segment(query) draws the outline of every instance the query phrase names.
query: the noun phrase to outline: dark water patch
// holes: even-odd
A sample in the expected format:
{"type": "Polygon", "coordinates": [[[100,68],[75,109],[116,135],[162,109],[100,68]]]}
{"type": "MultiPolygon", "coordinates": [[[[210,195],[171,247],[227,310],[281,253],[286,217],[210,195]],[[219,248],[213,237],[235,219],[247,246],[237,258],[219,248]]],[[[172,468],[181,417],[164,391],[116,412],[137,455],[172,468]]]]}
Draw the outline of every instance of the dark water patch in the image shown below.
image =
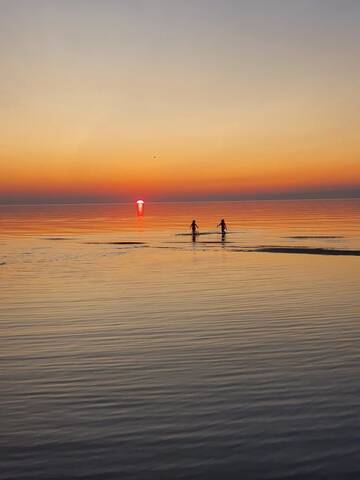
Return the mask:
{"type": "Polygon", "coordinates": [[[117,250],[141,249],[145,248],[149,248],[150,246],[146,244],[139,244],[132,245],[134,244],[131,244],[127,245],[121,245],[116,247],[117,250]]]}
{"type": "Polygon", "coordinates": [[[146,244],[145,242],[127,241],[114,241],[112,242],[84,242],[84,244],[101,245],[141,245],[145,246],[146,244]]]}
{"type": "Polygon", "coordinates": [[[217,231],[212,231],[208,232],[198,232],[194,234],[192,233],[177,233],[174,235],[179,236],[197,236],[210,235],[219,234],[219,232],[217,231]]]}
{"type": "Polygon", "coordinates": [[[199,243],[204,244],[222,244],[220,245],[231,244],[235,243],[237,242],[227,241],[223,240],[225,241],[202,241],[199,243]]]}
{"type": "Polygon", "coordinates": [[[284,237],[282,238],[295,239],[340,239],[344,238],[344,236],[330,235],[299,235],[297,236],[290,236],[284,237]]]}
{"type": "Polygon", "coordinates": [[[44,240],[57,241],[61,241],[72,240],[76,240],[76,238],[70,237],[47,237],[43,239],[46,239],[44,240]]]}
{"type": "Polygon", "coordinates": [[[335,249],[327,248],[301,247],[296,247],[280,246],[278,247],[270,246],[268,247],[257,247],[251,248],[233,249],[233,251],[242,252],[256,252],[273,253],[304,254],[321,255],[344,256],[360,256],[360,250],[335,249]]]}
{"type": "Polygon", "coordinates": [[[226,240],[220,241],[222,240],[216,241],[216,240],[214,241],[204,241],[186,242],[175,242],[178,243],[182,243],[187,244],[196,243],[196,244],[205,246],[220,245],[233,244],[237,242],[225,241],[226,240]]]}
{"type": "Polygon", "coordinates": [[[151,248],[159,249],[163,249],[178,250],[182,250],[184,249],[180,247],[166,246],[154,246],[151,248]]]}
{"type": "Polygon", "coordinates": [[[191,241],[170,241],[167,243],[174,244],[191,244],[191,241]]]}
{"type": "Polygon", "coordinates": [[[209,246],[214,245],[220,245],[233,244],[237,242],[225,241],[218,240],[220,241],[200,241],[196,240],[192,242],[190,241],[171,241],[167,243],[174,244],[178,244],[189,245],[194,244],[206,246],[209,245],[209,246]]]}

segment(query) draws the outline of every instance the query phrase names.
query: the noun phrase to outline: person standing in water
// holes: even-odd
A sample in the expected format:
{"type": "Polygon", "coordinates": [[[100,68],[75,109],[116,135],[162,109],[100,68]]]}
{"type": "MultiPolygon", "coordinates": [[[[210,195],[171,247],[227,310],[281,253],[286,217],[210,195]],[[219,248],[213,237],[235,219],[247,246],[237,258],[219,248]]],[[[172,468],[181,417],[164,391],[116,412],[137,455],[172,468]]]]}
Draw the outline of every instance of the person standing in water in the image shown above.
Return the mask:
{"type": "Polygon", "coordinates": [[[190,226],[192,233],[193,236],[197,234],[198,232],[198,225],[197,225],[195,220],[193,220],[190,226]]]}
{"type": "Polygon", "coordinates": [[[216,226],[219,227],[220,225],[221,229],[221,234],[224,235],[225,235],[226,232],[227,234],[227,227],[224,219],[221,219],[221,222],[216,226]]]}

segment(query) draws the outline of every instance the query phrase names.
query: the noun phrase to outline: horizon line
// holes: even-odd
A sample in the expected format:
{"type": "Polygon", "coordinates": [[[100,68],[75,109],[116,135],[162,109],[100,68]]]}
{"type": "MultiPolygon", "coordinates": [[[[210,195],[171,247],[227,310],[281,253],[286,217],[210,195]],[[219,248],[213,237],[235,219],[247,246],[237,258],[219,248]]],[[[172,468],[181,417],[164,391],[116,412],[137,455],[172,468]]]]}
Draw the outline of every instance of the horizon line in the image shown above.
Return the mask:
{"type": "MultiPolygon", "coordinates": [[[[208,199],[169,200],[151,200],[145,201],[145,204],[178,203],[201,203],[216,202],[220,203],[225,202],[255,202],[278,201],[296,201],[303,200],[301,201],[326,200],[349,200],[360,199],[360,192],[349,196],[315,196],[299,196],[283,197],[285,196],[274,197],[252,198],[216,199],[212,198],[208,199]]],[[[9,207],[42,206],[70,205],[131,205],[137,202],[136,200],[130,201],[107,201],[74,201],[70,202],[62,201],[25,202],[4,202],[0,201],[0,207],[8,206],[9,207]]]]}

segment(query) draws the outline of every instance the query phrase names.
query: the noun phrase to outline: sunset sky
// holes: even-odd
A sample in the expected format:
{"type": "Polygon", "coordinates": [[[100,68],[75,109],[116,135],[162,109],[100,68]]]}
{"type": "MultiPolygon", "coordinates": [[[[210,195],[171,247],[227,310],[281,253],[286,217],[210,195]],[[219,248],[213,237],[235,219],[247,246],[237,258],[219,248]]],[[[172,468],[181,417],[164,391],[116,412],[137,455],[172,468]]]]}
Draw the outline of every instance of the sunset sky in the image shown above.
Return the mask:
{"type": "Polygon", "coordinates": [[[307,196],[360,196],[360,2],[355,0],[237,0],[21,0],[0,0],[0,202],[108,201],[165,200],[252,198],[307,196]]]}

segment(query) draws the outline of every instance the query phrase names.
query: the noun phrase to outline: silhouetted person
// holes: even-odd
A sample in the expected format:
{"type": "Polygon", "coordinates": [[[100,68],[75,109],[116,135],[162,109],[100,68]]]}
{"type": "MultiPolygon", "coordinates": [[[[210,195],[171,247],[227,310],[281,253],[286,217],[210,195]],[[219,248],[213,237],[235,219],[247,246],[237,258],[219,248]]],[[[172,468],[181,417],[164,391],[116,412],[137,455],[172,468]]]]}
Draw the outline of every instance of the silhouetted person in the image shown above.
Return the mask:
{"type": "Polygon", "coordinates": [[[218,227],[220,226],[221,227],[221,231],[222,235],[226,235],[225,234],[227,231],[227,227],[224,219],[221,219],[221,222],[216,226],[218,227]]]}
{"type": "Polygon", "coordinates": [[[193,220],[190,226],[192,233],[193,236],[197,234],[198,232],[197,233],[198,228],[198,225],[197,225],[195,220],[193,220]]]}

